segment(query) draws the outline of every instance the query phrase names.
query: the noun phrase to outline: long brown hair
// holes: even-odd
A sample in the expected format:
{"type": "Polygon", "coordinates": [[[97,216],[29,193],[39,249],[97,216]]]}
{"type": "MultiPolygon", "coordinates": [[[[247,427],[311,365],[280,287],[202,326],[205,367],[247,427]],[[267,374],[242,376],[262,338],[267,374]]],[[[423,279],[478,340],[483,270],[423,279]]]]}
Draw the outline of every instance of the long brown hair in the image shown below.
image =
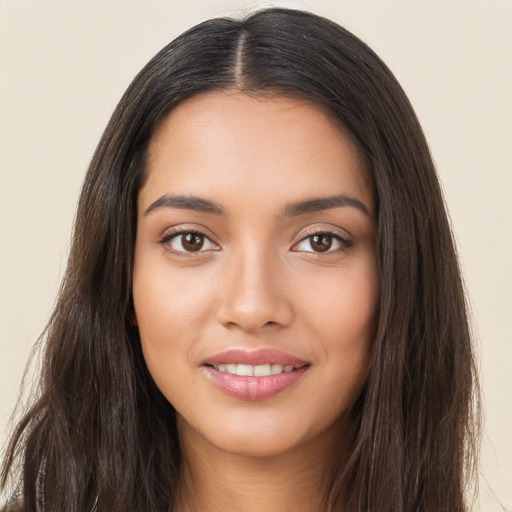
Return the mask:
{"type": "Polygon", "coordinates": [[[173,502],[181,465],[174,410],[154,384],[143,359],[138,332],[132,321],[131,279],[136,227],[136,198],[144,176],[146,148],[160,120],[180,102],[200,92],[236,88],[250,94],[286,94],[308,99],[327,108],[342,124],[369,163],[374,184],[378,216],[377,256],[381,291],[378,327],[367,378],[350,412],[353,422],[350,450],[335,466],[325,510],[352,512],[466,511],[466,487],[474,469],[478,424],[478,394],[464,292],[454,244],[437,176],[421,127],[401,87],[384,63],[359,39],[334,23],[310,13],[284,9],[268,9],[239,20],[214,18],[191,29],[166,46],[138,74],[119,103],[99,143],[86,176],[79,203],[69,263],[54,312],[46,328],[39,391],[34,403],[17,425],[5,458],[1,483],[26,510],[73,511],[167,511],[173,502]]]}

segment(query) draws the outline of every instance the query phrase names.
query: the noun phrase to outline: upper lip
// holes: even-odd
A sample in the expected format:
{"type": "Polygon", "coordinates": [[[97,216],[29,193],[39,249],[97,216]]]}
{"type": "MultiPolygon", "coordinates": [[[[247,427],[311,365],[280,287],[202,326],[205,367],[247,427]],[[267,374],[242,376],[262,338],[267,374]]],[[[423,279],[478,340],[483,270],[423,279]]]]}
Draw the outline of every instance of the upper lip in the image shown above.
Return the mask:
{"type": "Polygon", "coordinates": [[[240,349],[233,349],[218,353],[210,357],[203,361],[203,365],[217,366],[221,364],[244,364],[253,366],[267,364],[280,364],[284,366],[293,366],[297,368],[307,365],[309,365],[308,361],[276,349],[267,348],[251,351],[240,349]]]}

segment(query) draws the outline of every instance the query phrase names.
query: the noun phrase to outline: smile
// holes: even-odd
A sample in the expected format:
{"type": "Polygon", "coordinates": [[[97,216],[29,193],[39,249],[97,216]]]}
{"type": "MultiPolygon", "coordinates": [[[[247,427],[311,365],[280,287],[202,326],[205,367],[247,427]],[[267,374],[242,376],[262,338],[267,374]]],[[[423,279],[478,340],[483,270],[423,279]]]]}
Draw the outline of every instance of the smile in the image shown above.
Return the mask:
{"type": "Polygon", "coordinates": [[[280,393],[300,381],[311,366],[307,361],[275,349],[266,349],[256,351],[232,350],[218,354],[204,361],[202,367],[209,381],[219,390],[232,397],[249,401],[258,401],[270,398],[280,393]]]}
{"type": "Polygon", "coordinates": [[[241,376],[251,376],[258,377],[276,375],[286,372],[290,372],[294,370],[294,365],[271,364],[252,365],[246,364],[221,364],[213,367],[218,371],[241,376]]]}

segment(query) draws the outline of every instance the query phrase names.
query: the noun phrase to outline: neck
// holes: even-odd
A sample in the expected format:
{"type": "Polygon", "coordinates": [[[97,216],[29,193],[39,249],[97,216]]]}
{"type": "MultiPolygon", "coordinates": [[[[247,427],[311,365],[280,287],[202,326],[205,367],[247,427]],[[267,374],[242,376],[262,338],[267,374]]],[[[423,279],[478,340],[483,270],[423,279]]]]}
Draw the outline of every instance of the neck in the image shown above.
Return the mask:
{"type": "MultiPolygon", "coordinates": [[[[303,445],[288,452],[268,457],[251,456],[229,453],[211,446],[198,434],[189,431],[186,436],[181,436],[183,463],[179,497],[173,510],[177,512],[237,512],[241,510],[245,512],[280,512],[292,510],[299,512],[318,512],[324,509],[336,456],[332,436],[327,436],[321,440],[303,445]]],[[[337,439],[339,439],[339,428],[337,430],[337,439]]]]}

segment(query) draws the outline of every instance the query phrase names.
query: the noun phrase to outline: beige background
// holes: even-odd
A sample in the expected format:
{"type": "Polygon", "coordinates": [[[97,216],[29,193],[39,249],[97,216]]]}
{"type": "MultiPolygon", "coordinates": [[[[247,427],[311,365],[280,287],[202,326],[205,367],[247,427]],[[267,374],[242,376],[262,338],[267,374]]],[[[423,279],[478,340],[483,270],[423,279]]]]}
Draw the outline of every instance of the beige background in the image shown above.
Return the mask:
{"type": "Polygon", "coordinates": [[[481,509],[486,512],[512,509],[512,379],[510,369],[512,365],[512,164],[512,0],[381,0],[339,0],[252,2],[247,1],[109,0],[0,0],[0,141],[0,328],[0,444],[5,443],[8,423],[30,348],[48,318],[65,265],[74,211],[83,174],[110,113],[135,73],[157,50],[188,27],[211,16],[244,14],[252,9],[274,5],[302,8],[327,16],[359,35],[388,63],[408,93],[427,133],[443,184],[461,254],[479,340],[486,415],[481,467],[482,482],[481,509]]]}

